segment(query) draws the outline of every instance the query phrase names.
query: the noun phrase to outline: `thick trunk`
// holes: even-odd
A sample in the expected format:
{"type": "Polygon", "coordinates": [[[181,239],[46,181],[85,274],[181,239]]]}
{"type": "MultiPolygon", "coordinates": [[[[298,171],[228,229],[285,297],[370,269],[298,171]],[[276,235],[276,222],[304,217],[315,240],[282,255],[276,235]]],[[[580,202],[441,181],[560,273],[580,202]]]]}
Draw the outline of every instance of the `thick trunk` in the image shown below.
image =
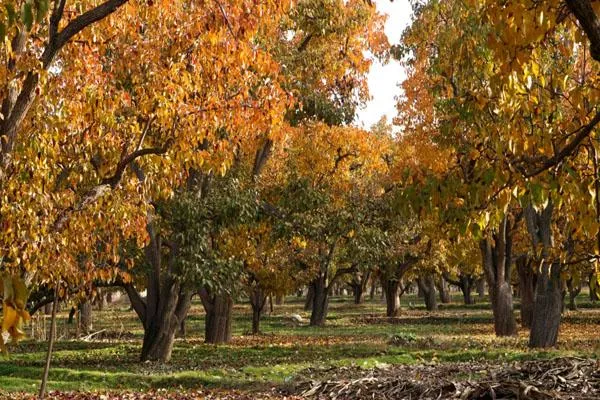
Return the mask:
{"type": "Polygon", "coordinates": [[[386,317],[391,318],[396,317],[399,313],[400,309],[399,286],[399,281],[395,280],[386,280],[382,282],[383,290],[385,294],[386,306],[386,317]]]}
{"type": "Polygon", "coordinates": [[[44,307],[44,314],[47,315],[51,315],[52,311],[52,303],[47,303],[44,307]]]}
{"type": "Polygon", "coordinates": [[[441,303],[445,304],[449,304],[452,300],[447,281],[442,277],[439,277],[435,282],[437,288],[439,292],[440,300],[441,303]]]}
{"type": "Polygon", "coordinates": [[[216,344],[222,344],[230,342],[232,334],[231,331],[232,319],[233,301],[230,295],[224,294],[219,294],[211,297],[208,306],[204,301],[206,313],[205,328],[205,343],[216,344]]]}
{"type": "Polygon", "coordinates": [[[521,300],[520,308],[521,320],[522,327],[530,328],[533,316],[533,312],[535,296],[535,286],[536,276],[531,263],[531,259],[526,256],[522,256],[516,259],[517,270],[518,270],[520,294],[521,300]]]}
{"type": "Polygon", "coordinates": [[[561,316],[562,297],[561,292],[561,280],[560,276],[561,264],[557,262],[550,264],[545,262],[542,266],[542,270],[538,277],[532,323],[530,333],[529,346],[533,348],[545,348],[555,346],[557,342],[561,316]]]}
{"type": "Polygon", "coordinates": [[[79,304],[79,321],[78,319],[79,327],[79,331],[84,334],[90,333],[92,329],[92,306],[91,302],[87,300],[79,304]]]}
{"type": "Polygon", "coordinates": [[[557,342],[563,302],[561,272],[561,262],[551,260],[551,250],[554,246],[552,227],[553,204],[550,200],[543,210],[536,210],[532,207],[525,208],[527,227],[531,237],[533,248],[537,250],[541,244],[541,252],[538,259],[541,264],[541,270],[538,274],[535,291],[535,299],[530,333],[529,346],[533,348],[545,348],[555,346],[557,342]]]}
{"type": "Polygon", "coordinates": [[[432,311],[437,310],[438,307],[436,297],[435,280],[433,276],[429,274],[423,277],[418,277],[417,282],[418,286],[422,292],[426,308],[428,311],[432,311]]]}
{"type": "Polygon", "coordinates": [[[329,296],[325,274],[320,274],[317,278],[311,282],[311,288],[312,286],[314,295],[310,320],[310,326],[324,326],[326,319],[328,310],[329,296]]]}
{"type": "MultiPolygon", "coordinates": [[[[167,278],[167,281],[163,283],[158,301],[147,298],[147,304],[154,304],[157,306],[153,309],[146,308],[144,327],[144,335],[141,356],[141,361],[157,361],[166,362],[170,361],[172,351],[176,335],[180,331],[191,305],[191,293],[181,288],[179,283],[172,279],[167,278]]],[[[128,289],[128,294],[132,290],[128,289]]],[[[135,295],[131,294],[130,297],[135,295]]]]}
{"type": "Polygon", "coordinates": [[[306,311],[311,310],[313,306],[314,296],[314,287],[311,285],[309,285],[307,293],[306,300],[304,306],[304,310],[306,311]]]}

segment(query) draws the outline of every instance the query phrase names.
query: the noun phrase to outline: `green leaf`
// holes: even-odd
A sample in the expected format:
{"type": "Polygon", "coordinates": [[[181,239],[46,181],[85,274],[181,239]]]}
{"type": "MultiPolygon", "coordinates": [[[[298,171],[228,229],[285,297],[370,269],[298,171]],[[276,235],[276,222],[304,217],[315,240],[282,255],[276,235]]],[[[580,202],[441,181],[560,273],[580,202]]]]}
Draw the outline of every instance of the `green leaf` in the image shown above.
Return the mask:
{"type": "Polygon", "coordinates": [[[29,3],[24,3],[22,7],[21,14],[21,19],[27,30],[31,30],[33,23],[33,12],[32,5],[29,3]]]}
{"type": "Polygon", "coordinates": [[[7,11],[8,20],[8,24],[9,26],[15,23],[17,17],[16,12],[13,5],[11,4],[6,4],[5,7],[7,11]]]}
{"type": "Polygon", "coordinates": [[[37,0],[35,1],[36,7],[36,21],[39,23],[43,22],[44,19],[48,11],[49,7],[49,0],[37,0]]]}

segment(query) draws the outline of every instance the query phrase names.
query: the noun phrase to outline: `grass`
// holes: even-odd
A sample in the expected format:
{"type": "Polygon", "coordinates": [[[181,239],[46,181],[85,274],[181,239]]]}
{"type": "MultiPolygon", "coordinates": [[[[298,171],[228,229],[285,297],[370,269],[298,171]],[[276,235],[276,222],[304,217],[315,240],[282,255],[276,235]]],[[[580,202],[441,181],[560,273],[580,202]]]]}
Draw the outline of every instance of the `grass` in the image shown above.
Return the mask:
{"type": "MultiPolygon", "coordinates": [[[[302,372],[308,368],[351,366],[370,368],[383,364],[408,364],[480,361],[501,362],[554,357],[561,355],[586,356],[595,355],[600,343],[597,333],[597,322],[600,318],[600,306],[585,301],[584,295],[580,297],[581,310],[565,313],[558,347],[549,351],[534,351],[527,348],[527,331],[521,330],[515,338],[497,338],[493,335],[492,316],[487,303],[470,306],[460,305],[460,296],[455,295],[455,302],[433,313],[425,311],[419,299],[409,296],[402,300],[415,305],[393,321],[384,320],[385,306],[378,300],[357,306],[348,298],[332,298],[327,327],[294,326],[287,316],[295,312],[308,319],[299,298],[288,298],[288,304],[276,307],[273,313],[262,321],[263,336],[251,336],[246,334],[251,328],[250,311],[247,305],[236,305],[234,312],[234,338],[231,344],[224,346],[205,345],[202,338],[204,317],[201,305],[195,304],[187,324],[188,338],[176,340],[171,363],[164,365],[138,362],[143,332],[135,314],[121,302],[104,311],[94,311],[94,331],[104,330],[126,334],[126,339],[89,341],[68,340],[74,328],[66,324],[66,313],[61,313],[58,334],[62,339],[56,343],[49,385],[49,389],[66,391],[145,390],[151,388],[165,388],[169,389],[210,387],[252,390],[288,384],[302,379],[302,372]],[[395,336],[404,338],[403,345],[392,345],[389,339],[395,336]]],[[[9,391],[35,392],[39,383],[46,350],[46,342],[30,339],[12,348],[11,358],[0,358],[0,390],[9,391]]],[[[39,316],[32,327],[34,335],[43,331],[43,316],[39,316]]]]}

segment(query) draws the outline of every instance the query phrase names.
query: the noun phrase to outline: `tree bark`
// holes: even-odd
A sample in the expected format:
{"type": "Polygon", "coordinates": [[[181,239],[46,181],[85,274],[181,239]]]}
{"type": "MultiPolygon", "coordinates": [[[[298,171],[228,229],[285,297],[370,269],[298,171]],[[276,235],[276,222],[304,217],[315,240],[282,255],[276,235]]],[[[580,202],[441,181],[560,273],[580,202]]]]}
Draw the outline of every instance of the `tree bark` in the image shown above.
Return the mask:
{"type": "Polygon", "coordinates": [[[561,263],[550,259],[550,251],[553,245],[551,223],[552,225],[553,205],[552,201],[548,201],[547,205],[543,210],[537,211],[530,207],[525,210],[526,214],[527,227],[531,237],[532,245],[535,251],[541,244],[541,254],[538,259],[541,264],[541,270],[537,278],[533,316],[530,333],[529,346],[533,348],[545,348],[555,346],[557,342],[563,302],[561,276],[561,263]]]}
{"type": "Polygon", "coordinates": [[[562,296],[561,291],[561,280],[560,276],[561,264],[557,262],[549,263],[544,261],[536,286],[536,294],[529,342],[529,346],[533,348],[545,348],[555,346],[557,342],[559,329],[561,318],[562,296]]]}
{"type": "Polygon", "coordinates": [[[520,296],[520,307],[521,323],[523,327],[530,328],[532,323],[535,298],[535,289],[536,275],[532,266],[532,259],[529,257],[524,255],[517,258],[516,263],[519,278],[520,296]]]}
{"type": "Polygon", "coordinates": [[[284,304],[285,298],[283,295],[279,294],[276,295],[275,304],[279,306],[280,306],[284,304]]]}
{"type": "Polygon", "coordinates": [[[252,309],[252,334],[256,335],[260,333],[260,324],[262,313],[268,297],[263,289],[259,285],[255,285],[252,289],[250,293],[250,302],[252,309]]]}
{"type": "Polygon", "coordinates": [[[304,310],[306,311],[311,310],[313,306],[314,296],[314,288],[313,286],[309,284],[307,292],[307,295],[306,300],[304,304],[304,310]]]}
{"type": "Polygon", "coordinates": [[[90,301],[86,300],[81,302],[79,306],[79,316],[78,320],[80,332],[84,334],[89,334],[92,329],[92,305],[90,301]]]}
{"type": "Polygon", "coordinates": [[[323,326],[325,323],[327,315],[329,302],[329,291],[327,287],[327,273],[320,273],[311,283],[314,295],[312,305],[312,310],[310,320],[310,326],[323,326]]]}
{"type": "Polygon", "coordinates": [[[569,308],[572,312],[577,310],[577,304],[576,299],[579,294],[580,293],[582,288],[581,283],[580,279],[579,282],[574,282],[574,281],[573,277],[567,280],[566,284],[568,289],[569,295],[569,308]]]}
{"type": "Polygon", "coordinates": [[[511,336],[516,334],[517,330],[513,307],[513,299],[510,281],[511,272],[512,242],[512,230],[517,222],[511,223],[508,216],[505,216],[500,225],[497,232],[494,232],[491,239],[482,239],[480,243],[480,247],[482,254],[484,271],[488,286],[493,311],[495,332],[497,336],[511,336]]]}
{"type": "Polygon", "coordinates": [[[484,299],[485,295],[485,285],[486,279],[485,281],[485,276],[483,276],[479,278],[476,283],[477,288],[478,298],[480,301],[484,299]]]}
{"type": "Polygon", "coordinates": [[[430,273],[425,276],[417,278],[417,283],[423,295],[424,300],[427,311],[432,311],[437,310],[438,307],[436,298],[435,279],[430,273]]]}
{"type": "Polygon", "coordinates": [[[443,277],[439,277],[435,282],[435,286],[436,286],[439,292],[440,302],[443,304],[448,304],[452,301],[450,292],[449,290],[448,283],[443,277]]]}
{"type": "Polygon", "coordinates": [[[230,295],[226,294],[211,294],[206,288],[202,288],[200,295],[206,312],[205,329],[205,343],[214,344],[225,344],[231,341],[232,334],[231,330],[232,320],[233,301],[230,295]]]}
{"type": "Polygon", "coordinates": [[[597,285],[595,285],[593,281],[597,279],[595,274],[590,274],[588,281],[589,293],[590,301],[594,302],[600,300],[600,296],[599,296],[597,291],[596,290],[597,285]]]}
{"type": "Polygon", "coordinates": [[[385,294],[386,306],[386,316],[389,318],[397,317],[399,313],[400,309],[400,305],[399,286],[400,282],[396,280],[386,280],[382,282],[383,290],[385,294]]]}
{"type": "Polygon", "coordinates": [[[460,289],[463,296],[463,300],[465,305],[470,305],[475,303],[475,301],[471,294],[475,280],[474,276],[469,274],[464,273],[460,272],[457,279],[453,279],[447,272],[443,274],[444,279],[451,284],[456,286],[460,289]]]}

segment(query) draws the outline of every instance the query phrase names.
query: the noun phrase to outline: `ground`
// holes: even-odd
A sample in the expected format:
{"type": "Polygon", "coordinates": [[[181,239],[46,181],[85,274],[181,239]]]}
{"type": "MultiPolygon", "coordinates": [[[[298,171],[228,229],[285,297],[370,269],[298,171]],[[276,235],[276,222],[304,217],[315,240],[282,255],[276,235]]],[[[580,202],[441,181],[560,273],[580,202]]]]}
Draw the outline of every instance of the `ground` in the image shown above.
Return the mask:
{"type": "MultiPolygon", "coordinates": [[[[600,345],[598,322],[600,318],[600,304],[591,304],[582,293],[579,311],[565,311],[558,348],[547,351],[536,351],[527,349],[527,331],[520,330],[518,337],[497,339],[493,334],[492,317],[488,303],[484,302],[471,306],[462,306],[459,295],[455,293],[453,304],[441,306],[439,311],[428,313],[414,296],[404,296],[401,317],[391,320],[384,319],[385,307],[379,298],[355,306],[349,297],[332,299],[327,327],[313,327],[294,324],[289,316],[297,312],[306,319],[310,316],[302,310],[302,299],[287,297],[285,305],[275,306],[272,314],[264,318],[262,325],[263,334],[259,336],[248,335],[251,326],[249,305],[242,304],[235,306],[234,341],[228,346],[204,345],[202,336],[204,320],[201,306],[195,303],[187,323],[187,337],[176,340],[171,363],[164,365],[138,362],[142,333],[140,324],[126,302],[116,303],[104,311],[94,310],[94,335],[83,340],[70,340],[75,328],[66,324],[67,310],[60,314],[57,343],[50,375],[49,390],[67,392],[112,393],[113,397],[128,392],[140,392],[154,398],[172,393],[185,393],[192,398],[281,398],[319,391],[320,382],[351,377],[373,376],[373,371],[386,376],[385,371],[394,371],[394,375],[405,373],[434,376],[436,370],[459,380],[469,379],[499,366],[513,365],[529,360],[543,360],[565,357],[595,358],[600,345]]],[[[34,393],[38,387],[47,346],[43,341],[30,339],[12,348],[10,358],[0,358],[0,396],[15,398],[14,392],[34,393]]],[[[29,329],[34,336],[42,336],[47,317],[38,315],[29,329]]],[[[93,398],[112,398],[108,394],[93,398]]]]}

